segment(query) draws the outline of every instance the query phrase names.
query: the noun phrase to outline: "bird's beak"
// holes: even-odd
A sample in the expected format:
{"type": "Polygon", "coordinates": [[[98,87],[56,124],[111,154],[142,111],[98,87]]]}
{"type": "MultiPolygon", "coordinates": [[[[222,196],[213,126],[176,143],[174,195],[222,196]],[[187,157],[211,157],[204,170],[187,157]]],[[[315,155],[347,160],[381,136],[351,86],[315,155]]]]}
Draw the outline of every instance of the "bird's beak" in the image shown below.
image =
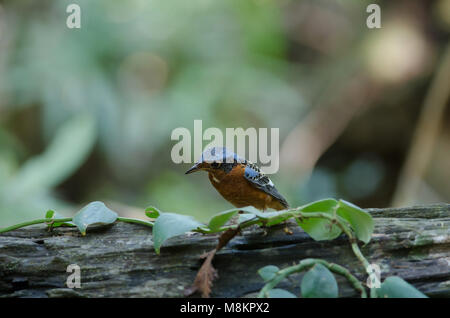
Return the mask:
{"type": "Polygon", "coordinates": [[[201,170],[199,166],[199,163],[196,163],[195,165],[190,168],[190,169],[185,172],[185,174],[188,174],[201,170]]]}

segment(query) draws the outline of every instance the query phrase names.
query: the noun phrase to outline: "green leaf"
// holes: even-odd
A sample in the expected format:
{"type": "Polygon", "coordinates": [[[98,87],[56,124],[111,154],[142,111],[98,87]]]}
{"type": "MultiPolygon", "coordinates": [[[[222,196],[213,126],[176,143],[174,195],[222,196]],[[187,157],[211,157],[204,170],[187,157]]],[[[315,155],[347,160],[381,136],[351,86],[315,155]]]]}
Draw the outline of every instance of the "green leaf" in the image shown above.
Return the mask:
{"type": "Polygon", "coordinates": [[[260,219],[265,220],[277,214],[278,213],[273,211],[269,212],[264,212],[260,211],[255,208],[251,207],[247,207],[242,210],[245,214],[252,214],[258,216],[260,219]]]}
{"type": "Polygon", "coordinates": [[[252,206],[245,206],[247,207],[238,208],[239,211],[241,211],[246,214],[251,214],[258,215],[258,216],[263,214],[264,213],[252,206]]]}
{"type": "Polygon", "coordinates": [[[239,224],[243,223],[252,219],[256,217],[262,218],[263,217],[262,212],[252,206],[245,206],[247,207],[239,208],[238,210],[243,212],[243,213],[239,215],[239,221],[238,219],[239,224]]]}
{"type": "Polygon", "coordinates": [[[276,288],[268,291],[268,294],[269,298],[297,298],[296,295],[293,294],[283,289],[276,288]]]}
{"type": "Polygon", "coordinates": [[[49,218],[50,219],[54,217],[52,216],[56,213],[52,210],[48,210],[45,215],[45,218],[49,218]]]}
{"type": "Polygon", "coordinates": [[[273,211],[269,212],[261,212],[258,216],[259,218],[263,220],[267,220],[270,218],[271,220],[266,222],[265,225],[268,226],[272,226],[283,222],[291,217],[291,215],[281,211],[280,212],[276,211],[273,211]]]}
{"type": "MultiPolygon", "coordinates": [[[[252,206],[247,206],[249,207],[239,208],[239,210],[244,212],[243,216],[244,215],[252,215],[256,216],[263,221],[270,219],[268,218],[272,218],[271,222],[266,223],[267,226],[271,226],[282,222],[290,217],[289,215],[284,215],[283,217],[284,211],[279,211],[281,212],[275,211],[263,212],[257,209],[252,206]],[[277,219],[276,217],[277,215],[281,216],[277,219]]],[[[243,219],[247,221],[247,218],[243,219]]]]}
{"type": "Polygon", "coordinates": [[[244,214],[240,214],[239,216],[238,223],[241,224],[257,217],[257,216],[253,214],[249,214],[245,213],[244,214]]]}
{"type": "Polygon", "coordinates": [[[338,205],[338,201],[334,199],[322,199],[324,200],[320,200],[309,203],[301,207],[300,210],[304,212],[333,212],[333,209],[337,207],[338,205]]]}
{"type": "Polygon", "coordinates": [[[158,218],[161,213],[161,211],[154,207],[150,206],[145,209],[145,213],[147,217],[154,219],[158,218]]]}
{"type": "Polygon", "coordinates": [[[80,231],[83,236],[86,234],[86,230],[88,226],[96,224],[110,224],[116,221],[118,214],[105,206],[105,204],[99,201],[95,201],[90,203],[75,214],[72,220],[74,224],[78,227],[80,231]]]}
{"type": "Polygon", "coordinates": [[[324,266],[321,264],[316,264],[304,275],[301,284],[301,291],[302,297],[307,298],[338,298],[338,286],[333,274],[324,266]]]}
{"type": "MultiPolygon", "coordinates": [[[[315,240],[319,241],[322,240],[330,240],[334,239],[339,236],[342,232],[340,228],[337,225],[333,224],[328,220],[319,218],[307,218],[305,219],[297,219],[298,225],[315,240]]],[[[318,212],[327,213],[333,215],[334,211],[338,206],[338,201],[331,199],[326,199],[314,202],[309,204],[302,206],[300,210],[307,216],[307,212],[318,212]]]]}
{"type": "Polygon", "coordinates": [[[428,298],[427,296],[405,281],[401,278],[397,276],[390,276],[385,279],[381,286],[377,291],[378,297],[385,298],[428,298]]]}
{"type": "Polygon", "coordinates": [[[239,209],[231,209],[233,210],[229,210],[221,212],[213,216],[210,220],[208,224],[209,229],[214,230],[212,231],[217,230],[222,226],[228,222],[232,217],[238,213],[239,209]]]}
{"type": "Polygon", "coordinates": [[[276,266],[272,265],[268,265],[258,270],[258,274],[262,277],[265,282],[269,281],[270,280],[276,276],[276,274],[279,270],[280,269],[276,266]]]}
{"type": "Polygon", "coordinates": [[[371,215],[362,209],[353,204],[343,200],[339,200],[339,207],[337,210],[337,214],[344,219],[349,222],[357,237],[362,241],[366,243],[370,241],[373,231],[374,227],[374,223],[371,215]]]}
{"type": "MultiPolygon", "coordinates": [[[[45,215],[45,218],[50,219],[49,222],[54,219],[60,219],[65,218],[65,217],[52,210],[48,210],[45,215]]],[[[66,226],[69,227],[73,227],[76,225],[72,222],[56,222],[47,226],[56,227],[66,226]]]]}
{"type": "Polygon", "coordinates": [[[204,225],[194,219],[190,216],[172,213],[164,212],[157,218],[153,227],[153,235],[154,247],[157,254],[159,254],[161,245],[168,239],[185,233],[193,230],[204,225]]]}
{"type": "Polygon", "coordinates": [[[297,219],[297,224],[310,236],[316,241],[327,240],[332,240],[338,237],[342,232],[340,228],[334,224],[332,225],[330,221],[325,219],[315,218],[311,218],[309,219],[297,219]]]}

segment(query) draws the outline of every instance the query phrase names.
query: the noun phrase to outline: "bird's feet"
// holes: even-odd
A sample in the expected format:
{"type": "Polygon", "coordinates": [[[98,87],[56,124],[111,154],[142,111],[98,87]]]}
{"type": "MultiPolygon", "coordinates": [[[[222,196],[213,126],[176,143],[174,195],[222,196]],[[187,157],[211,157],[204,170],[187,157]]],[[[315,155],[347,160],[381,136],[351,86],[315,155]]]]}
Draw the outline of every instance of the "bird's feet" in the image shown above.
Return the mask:
{"type": "Polygon", "coordinates": [[[285,228],[284,226],[283,230],[287,235],[292,235],[293,233],[289,228],[287,223],[285,221],[285,228]]]}

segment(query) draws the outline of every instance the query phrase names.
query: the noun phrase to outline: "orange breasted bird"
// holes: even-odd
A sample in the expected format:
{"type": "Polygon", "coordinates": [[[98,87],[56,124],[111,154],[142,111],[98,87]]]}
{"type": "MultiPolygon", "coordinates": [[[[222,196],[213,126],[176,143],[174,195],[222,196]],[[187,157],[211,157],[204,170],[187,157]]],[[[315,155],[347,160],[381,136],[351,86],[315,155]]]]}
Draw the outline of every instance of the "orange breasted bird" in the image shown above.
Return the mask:
{"type": "Polygon", "coordinates": [[[273,183],[267,176],[263,174],[259,168],[254,164],[223,147],[213,147],[205,150],[197,163],[185,172],[188,174],[198,171],[207,171],[210,182],[224,198],[236,207],[252,206],[258,209],[263,210],[270,208],[277,210],[282,210],[290,207],[284,197],[278,192],[273,183]]]}

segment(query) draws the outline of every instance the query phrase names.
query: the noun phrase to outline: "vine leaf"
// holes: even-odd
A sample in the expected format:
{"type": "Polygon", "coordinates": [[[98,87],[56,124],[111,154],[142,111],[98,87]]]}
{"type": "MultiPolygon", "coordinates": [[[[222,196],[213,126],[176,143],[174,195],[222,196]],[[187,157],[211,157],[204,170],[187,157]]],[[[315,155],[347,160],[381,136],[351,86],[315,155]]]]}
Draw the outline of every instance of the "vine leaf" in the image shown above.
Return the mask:
{"type": "Polygon", "coordinates": [[[302,297],[307,298],[338,298],[338,286],[336,281],[333,275],[326,267],[321,264],[316,264],[304,275],[301,284],[301,293],[302,297]]]}
{"type": "Polygon", "coordinates": [[[242,223],[251,219],[257,216],[258,217],[263,220],[271,216],[270,212],[263,213],[252,206],[248,206],[239,208],[228,210],[221,212],[213,216],[210,220],[208,224],[208,229],[215,231],[219,230],[219,228],[227,223],[232,217],[238,213],[240,213],[238,223],[242,223]]]}
{"type": "Polygon", "coordinates": [[[307,204],[300,207],[300,210],[304,212],[331,212],[331,211],[338,206],[338,201],[334,199],[328,198],[329,199],[324,199],[312,202],[307,204]]]}
{"type": "Polygon", "coordinates": [[[306,218],[301,219],[297,219],[297,224],[314,239],[319,241],[322,240],[332,240],[339,236],[343,231],[335,224],[330,224],[330,220],[315,218],[307,218],[307,213],[310,212],[318,212],[330,214],[330,216],[335,216],[344,220],[351,226],[355,233],[357,238],[366,243],[370,242],[374,227],[374,223],[371,215],[355,205],[344,200],[324,199],[303,206],[299,209],[306,215],[306,218]]]}
{"type": "Polygon", "coordinates": [[[190,216],[173,213],[165,212],[161,212],[159,216],[156,220],[153,227],[153,239],[155,252],[159,255],[161,245],[168,239],[185,233],[194,230],[204,225],[190,216]]]}
{"type": "Polygon", "coordinates": [[[156,208],[152,206],[145,208],[145,213],[147,217],[154,219],[158,218],[161,213],[161,211],[156,208]]]}
{"type": "Polygon", "coordinates": [[[247,213],[242,213],[244,214],[239,214],[239,216],[238,223],[241,224],[253,219],[257,217],[256,215],[247,213]]]}
{"type": "Polygon", "coordinates": [[[362,209],[357,206],[353,204],[343,200],[339,200],[339,207],[337,210],[337,214],[344,219],[349,222],[355,233],[358,239],[359,239],[365,243],[367,243],[370,241],[373,231],[374,227],[374,223],[371,215],[362,209]]]}
{"type": "MultiPolygon", "coordinates": [[[[332,240],[339,236],[342,232],[340,228],[336,224],[331,224],[329,220],[325,219],[317,218],[304,218],[302,219],[297,219],[297,224],[309,235],[315,240],[319,241],[324,240],[332,240]]],[[[316,201],[301,207],[300,209],[305,215],[307,217],[307,212],[318,212],[327,213],[333,215],[334,211],[338,206],[338,201],[331,199],[323,199],[325,200],[316,201]]]]}
{"type": "Polygon", "coordinates": [[[110,224],[115,222],[118,216],[116,212],[113,211],[106,207],[104,203],[99,201],[95,201],[90,203],[86,206],[76,213],[72,219],[73,223],[77,226],[83,236],[86,234],[87,227],[91,225],[98,224],[110,224]]]}
{"type": "Polygon", "coordinates": [[[279,270],[281,270],[276,266],[272,265],[268,265],[258,270],[258,274],[263,278],[264,282],[267,282],[274,278],[279,270]]]}
{"type": "Polygon", "coordinates": [[[405,281],[401,278],[397,276],[391,276],[387,277],[381,285],[380,289],[377,290],[378,297],[385,298],[428,298],[427,296],[405,281]]]}
{"type": "Polygon", "coordinates": [[[210,220],[208,224],[209,229],[213,230],[214,231],[218,230],[221,226],[225,225],[231,218],[239,212],[239,209],[231,209],[233,210],[229,210],[221,212],[213,216],[210,220]]]}
{"type": "Polygon", "coordinates": [[[297,296],[283,289],[275,288],[268,291],[268,297],[271,298],[297,298],[297,296]]]}
{"type": "Polygon", "coordinates": [[[247,221],[255,217],[258,217],[263,223],[264,221],[266,226],[271,226],[282,222],[291,217],[288,215],[283,215],[283,211],[277,212],[279,211],[275,211],[263,212],[251,206],[246,207],[238,209],[244,213],[240,215],[240,218],[239,223],[242,223],[247,221]],[[266,222],[269,220],[270,218],[270,222],[266,222]]]}

